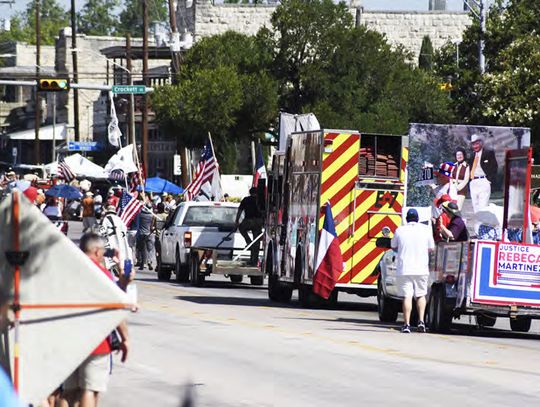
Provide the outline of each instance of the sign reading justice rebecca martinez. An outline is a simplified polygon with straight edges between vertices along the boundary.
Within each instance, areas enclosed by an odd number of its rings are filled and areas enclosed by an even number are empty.
[[[509,305],[540,305],[540,246],[494,242],[478,242],[475,258],[474,275],[473,302]]]

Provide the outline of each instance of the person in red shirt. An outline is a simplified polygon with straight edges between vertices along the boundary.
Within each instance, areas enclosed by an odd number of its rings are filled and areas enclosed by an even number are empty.
[[[71,405],[75,405],[79,401],[81,407],[94,407],[98,405],[99,393],[106,391],[110,373],[111,354],[111,346],[108,336],[100,343],[88,357],[71,375],[64,383],[64,393],[63,398]],[[105,244],[101,236],[92,232],[82,235],[80,242],[80,248],[99,268],[106,275],[113,281],[113,275],[104,266]],[[122,354],[122,362],[126,361],[128,353],[128,334],[126,321],[116,328],[122,340],[120,346],[120,350]],[[125,279],[121,264],[116,253],[113,259],[119,267],[121,279],[119,281],[119,286],[125,290],[129,281]]]

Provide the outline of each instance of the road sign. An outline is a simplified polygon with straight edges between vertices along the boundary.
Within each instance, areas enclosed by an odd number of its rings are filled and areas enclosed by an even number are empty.
[[[68,150],[71,151],[96,151],[100,148],[98,148],[98,143],[96,142],[81,142],[69,141],[68,144]]]
[[[145,94],[146,92],[146,87],[143,85],[113,85],[112,88],[112,92],[116,94]]]

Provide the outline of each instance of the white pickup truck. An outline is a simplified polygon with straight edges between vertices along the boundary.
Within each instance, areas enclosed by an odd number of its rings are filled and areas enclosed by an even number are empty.
[[[168,282],[174,270],[177,282],[190,282],[194,285],[200,285],[206,276],[212,273],[226,274],[235,284],[242,281],[244,275],[249,275],[252,284],[257,285],[263,284],[264,275],[258,267],[251,267],[247,265],[249,258],[249,251],[241,252],[246,246],[246,242],[239,232],[235,230],[235,220],[239,204],[226,202],[186,202],[180,204],[164,225],[160,233],[160,248],[158,254],[157,271],[159,280]],[[217,267],[218,261],[223,267]]]

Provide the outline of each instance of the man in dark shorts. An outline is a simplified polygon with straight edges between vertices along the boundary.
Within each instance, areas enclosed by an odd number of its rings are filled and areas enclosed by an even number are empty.
[[[252,241],[252,239],[247,232],[251,231],[254,239],[262,233],[262,223],[263,225],[262,217],[257,205],[257,189],[252,187],[249,191],[250,195],[241,201],[237,214],[235,223],[236,227],[244,238],[248,246]],[[260,249],[260,238],[259,241],[255,243],[251,247],[251,252],[250,261],[251,265],[256,266],[258,262],[258,257]],[[240,222],[239,222],[242,212],[244,213],[244,219]]]
[[[451,241],[467,241],[469,237],[466,226],[461,216],[458,206],[453,202],[445,202],[442,206],[443,211],[451,218],[450,222],[447,226],[441,225],[440,230],[442,237],[447,239]]]

